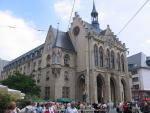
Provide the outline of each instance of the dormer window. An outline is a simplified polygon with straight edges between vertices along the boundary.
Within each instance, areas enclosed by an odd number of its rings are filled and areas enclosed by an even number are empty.
[[[31,56],[33,59],[35,57],[35,53],[32,53]]]
[[[52,64],[60,64],[60,58],[59,54],[53,54],[52,59]]]
[[[64,66],[69,67],[70,56],[67,54],[64,56]]]

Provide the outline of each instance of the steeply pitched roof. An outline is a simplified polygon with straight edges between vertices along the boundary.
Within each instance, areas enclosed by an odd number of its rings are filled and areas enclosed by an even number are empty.
[[[14,67],[18,65],[22,64],[30,60],[32,60],[41,56],[42,52],[41,54],[41,50],[44,48],[44,44],[46,43],[42,44],[41,45],[37,47],[22,55],[11,61],[4,67],[4,71],[13,67],[14,65]]]
[[[64,32],[54,29],[54,33],[55,41],[53,45],[53,48],[57,47],[65,49],[70,51],[75,52],[74,46],[73,45],[70,39],[70,37],[68,33],[69,32]]]
[[[96,28],[91,24],[87,22],[84,21],[85,25],[87,29],[98,34],[105,35],[106,30],[101,30],[103,29]]]

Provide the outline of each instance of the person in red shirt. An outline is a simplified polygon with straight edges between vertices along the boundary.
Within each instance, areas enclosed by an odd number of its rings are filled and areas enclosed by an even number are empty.
[[[45,109],[44,113],[50,113],[49,104],[47,102],[45,105]]]
[[[123,111],[124,113],[128,113],[128,105],[126,101],[123,106]]]

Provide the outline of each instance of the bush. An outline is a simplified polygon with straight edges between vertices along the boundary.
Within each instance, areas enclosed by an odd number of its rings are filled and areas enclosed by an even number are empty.
[[[13,100],[9,94],[1,94],[0,92],[0,113],[4,113],[7,108],[9,103]]]

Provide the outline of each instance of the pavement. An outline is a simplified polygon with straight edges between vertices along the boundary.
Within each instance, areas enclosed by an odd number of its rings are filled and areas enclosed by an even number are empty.
[[[108,112],[111,113],[117,113],[116,110],[117,109],[112,109]]]
[[[117,113],[116,110],[117,109],[113,109],[108,112],[110,113]],[[139,113],[143,113],[140,111],[139,109]]]

